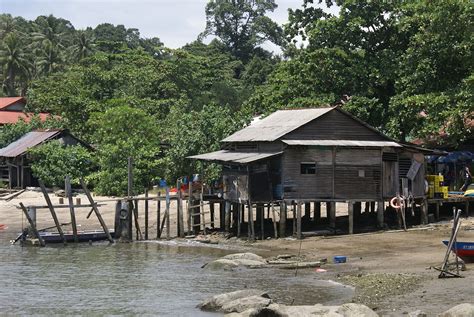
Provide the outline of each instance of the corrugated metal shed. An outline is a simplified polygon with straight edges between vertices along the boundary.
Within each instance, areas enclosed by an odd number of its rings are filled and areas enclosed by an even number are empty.
[[[401,145],[395,142],[389,141],[366,141],[344,140],[281,140],[286,144],[291,145],[314,146],[332,146],[355,147],[402,147]]]
[[[273,113],[267,117],[261,120],[256,122],[224,139],[223,142],[237,142],[260,141],[274,141],[294,130],[332,110],[333,108],[326,108],[303,109],[291,110],[280,110]]]
[[[212,161],[219,162],[229,162],[241,164],[244,164],[256,161],[270,157],[282,154],[284,152],[273,152],[269,153],[269,152],[264,153],[260,152],[237,152],[225,150],[217,151],[199,155],[189,156],[188,158],[200,160]]]
[[[25,153],[28,149],[38,145],[48,140],[53,138],[62,132],[62,130],[49,130],[47,131],[37,131],[29,132],[19,139],[5,147],[0,150],[0,157],[16,157]]]

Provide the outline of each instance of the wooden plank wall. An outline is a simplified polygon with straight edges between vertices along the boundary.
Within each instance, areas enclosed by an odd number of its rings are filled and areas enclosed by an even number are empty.
[[[376,141],[389,141],[379,134],[346,115],[338,111],[331,111],[315,120],[285,135],[284,139],[295,140],[353,140]]]

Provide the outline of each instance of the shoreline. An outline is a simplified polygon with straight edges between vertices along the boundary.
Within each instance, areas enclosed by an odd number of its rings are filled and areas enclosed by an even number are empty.
[[[299,255],[304,261],[328,260],[328,264],[322,266],[327,272],[319,273],[312,269],[299,269],[298,273],[322,280],[329,280],[347,285],[352,285],[357,289],[352,301],[365,304],[380,314],[397,316],[417,310],[422,310],[430,316],[438,314],[458,304],[471,301],[474,297],[474,264],[466,264],[467,270],[460,273],[465,278],[438,279],[438,272],[427,268],[441,265],[447,248],[440,242],[448,238],[451,230],[451,220],[440,223],[434,224],[420,230],[398,231],[381,231],[359,234],[322,237],[309,237],[299,240],[291,238],[259,240],[250,242],[245,239],[229,238],[224,234],[218,233],[210,234],[206,238],[214,240],[217,245],[189,241],[182,239],[161,240],[153,243],[160,243],[172,246],[206,247],[222,249],[226,252],[252,252],[267,258],[283,254]],[[20,210],[15,208],[21,200],[25,205],[34,204],[44,204],[44,199],[40,193],[28,191],[9,202],[0,201],[0,224],[5,224],[8,228],[0,230],[1,241],[7,241],[16,237],[25,221]],[[88,207],[76,210],[78,222],[82,229],[96,229],[100,228],[96,217],[86,218]],[[462,218],[462,226],[457,240],[474,241],[474,218]],[[113,227],[114,219],[114,205],[110,204],[99,208],[109,228]],[[53,224],[49,210],[41,210],[37,216],[38,227],[43,228]],[[70,222],[68,209],[63,209],[57,214],[61,223]],[[347,256],[347,264],[331,264],[333,257],[339,255]],[[176,229],[176,211],[171,209],[171,223],[172,235]],[[140,223],[143,227],[144,216],[141,210]],[[156,231],[150,230],[150,237],[156,237]],[[151,220],[150,229],[155,226],[156,220]],[[155,209],[151,208],[151,215],[155,218]],[[94,197],[99,202],[103,197]],[[52,203],[57,203],[55,196]]]

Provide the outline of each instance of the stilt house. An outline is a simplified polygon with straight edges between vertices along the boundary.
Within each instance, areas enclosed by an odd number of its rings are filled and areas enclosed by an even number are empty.
[[[294,110],[280,110],[225,138],[220,151],[197,155],[189,158],[223,164],[224,199],[233,202],[251,201],[252,203],[288,200],[309,201],[383,201],[393,197],[398,193],[402,193],[402,182],[406,191],[415,198],[424,198],[424,154],[414,147],[407,147],[395,141],[338,107]]]
[[[0,181],[7,183],[9,188],[24,188],[27,186],[38,186],[37,181],[33,176],[31,172],[30,163],[28,156],[28,149],[52,140],[58,140],[65,145],[75,145],[80,144],[90,149],[92,148],[72,135],[67,130],[57,129],[50,129],[46,130],[39,130],[30,132],[0,150]]]

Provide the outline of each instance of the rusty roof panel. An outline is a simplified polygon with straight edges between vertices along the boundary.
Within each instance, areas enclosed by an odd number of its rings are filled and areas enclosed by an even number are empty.
[[[11,143],[7,146],[1,149],[0,150],[0,157],[16,157],[25,153],[28,149],[38,145],[54,137],[62,132],[62,130],[48,130],[44,131],[37,131],[29,132],[19,139]]]
[[[217,151],[193,156],[189,156],[188,158],[200,160],[212,161],[217,162],[227,162],[232,163],[245,164],[249,163],[274,156],[282,154],[284,152],[237,152],[224,150]]]

